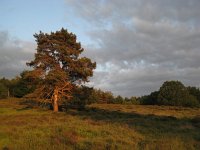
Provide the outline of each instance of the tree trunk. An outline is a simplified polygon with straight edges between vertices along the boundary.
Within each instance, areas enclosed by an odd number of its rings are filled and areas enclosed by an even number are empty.
[[[53,106],[54,112],[58,112],[58,89],[56,89],[58,88],[54,89],[54,93]]]

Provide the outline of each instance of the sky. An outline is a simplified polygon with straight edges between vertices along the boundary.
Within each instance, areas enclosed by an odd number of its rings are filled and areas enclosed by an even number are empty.
[[[200,0],[103,0],[30,0],[0,0],[0,77],[12,78],[16,76],[25,69],[31,69],[26,66],[26,62],[32,60],[37,46],[34,39],[33,34],[38,33],[41,31],[47,33],[53,32],[61,29],[62,27],[77,35],[77,39],[85,50],[82,55],[88,57],[93,61],[97,62],[97,67],[88,85],[104,90],[113,92],[114,95],[131,96],[139,96],[148,94],[159,89],[163,82],[169,80],[179,80],[187,86],[193,86],[200,87]]]

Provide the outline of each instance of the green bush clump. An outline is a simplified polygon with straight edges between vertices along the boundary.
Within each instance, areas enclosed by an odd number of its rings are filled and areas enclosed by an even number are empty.
[[[198,105],[198,102],[194,96],[190,95],[186,87],[179,81],[168,81],[164,82],[160,89],[158,96],[158,104],[163,105],[181,106],[188,106],[195,107],[193,106]]]
[[[198,102],[199,93],[200,93],[199,89],[192,87],[186,87],[179,81],[165,81],[158,91],[153,92],[149,95],[144,96],[140,97],[140,100],[141,104],[148,105],[161,105],[176,106],[195,107],[199,107],[200,105],[199,100]]]

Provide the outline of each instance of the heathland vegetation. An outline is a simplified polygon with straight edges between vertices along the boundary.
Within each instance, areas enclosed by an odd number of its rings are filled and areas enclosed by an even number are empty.
[[[0,78],[0,85],[0,148],[5,149],[86,149],[187,149],[200,149],[200,89],[196,87],[188,87],[179,81],[165,81],[158,91],[153,92],[148,95],[139,97],[133,96],[129,98],[120,96],[114,96],[112,92],[85,86],[83,83],[88,82],[88,78],[93,76],[93,71],[97,65],[88,58],[80,55],[84,50],[76,40],[76,35],[62,28],[60,31],[52,32],[48,34],[42,32],[34,35],[37,43],[37,47],[34,59],[26,64],[33,69],[28,71],[24,71],[18,76],[12,79]]]
[[[59,112],[55,113],[50,110],[36,106],[30,105],[30,102],[20,99],[5,99],[0,101],[0,149],[15,150],[20,150],[24,149],[37,150],[43,149],[54,150],[75,149],[79,150],[108,149],[152,150],[158,149],[165,150],[196,150],[200,149],[200,109],[194,108],[189,108],[173,106],[134,105],[108,104],[95,104],[87,105],[84,110],[68,109],[63,112]]]

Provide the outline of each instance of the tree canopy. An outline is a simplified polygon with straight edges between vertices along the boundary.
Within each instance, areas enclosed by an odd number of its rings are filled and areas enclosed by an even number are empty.
[[[96,67],[96,63],[91,62],[89,58],[84,57],[80,57],[80,55],[84,50],[81,45],[77,40],[76,35],[67,31],[67,30],[62,28],[60,31],[52,32],[50,34],[44,33],[40,31],[40,33],[34,35],[37,43],[37,47],[35,57],[33,61],[27,63],[28,66],[33,67],[33,71],[29,72],[29,77],[35,80],[35,79],[39,80],[38,85],[35,91],[38,97],[44,99],[49,100],[53,100],[54,111],[58,111],[58,101],[64,99],[70,99],[72,95],[73,88],[76,84],[89,81],[87,78],[93,76],[93,71]]]
[[[165,82],[164,82],[160,89],[158,96],[158,104],[165,105],[183,106],[193,106],[198,105],[198,102],[194,96],[190,95],[190,94],[186,87],[179,81],[167,81]]]

